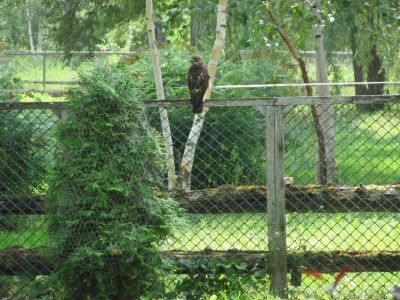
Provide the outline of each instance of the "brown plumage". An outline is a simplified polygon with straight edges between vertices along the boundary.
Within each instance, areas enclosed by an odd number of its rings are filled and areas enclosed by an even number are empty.
[[[199,55],[193,55],[191,59],[192,64],[188,72],[188,86],[190,94],[190,98],[192,105],[192,113],[201,113],[203,110],[203,105],[205,100],[204,95],[209,85],[209,81],[210,77],[208,71],[207,66]]]

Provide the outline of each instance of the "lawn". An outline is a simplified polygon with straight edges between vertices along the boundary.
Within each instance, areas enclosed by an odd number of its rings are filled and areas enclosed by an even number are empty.
[[[339,180],[339,184],[354,186],[370,184],[389,184],[399,182],[400,174],[400,128],[399,105],[387,105],[384,111],[371,114],[359,111],[354,105],[335,106],[335,137]],[[396,213],[346,213],[328,214],[309,213],[305,214],[287,214],[287,250],[331,251],[336,250],[400,250],[400,219]],[[187,224],[161,247],[165,250],[182,250],[189,251],[206,249],[221,250],[237,249],[242,250],[268,250],[267,232],[268,222],[266,214],[260,213],[248,214],[236,214],[206,215],[186,215]],[[315,183],[315,137],[309,107],[297,106],[285,117],[285,139],[291,144],[286,148],[285,163],[285,175],[293,177],[297,185]],[[387,299],[390,290],[400,282],[398,273],[350,273],[343,280],[340,290],[341,295],[347,299],[372,299],[371,294],[378,299]],[[18,245],[30,248],[46,245],[48,241],[43,217],[20,217],[20,226],[14,231],[0,231],[0,249]],[[327,299],[325,292],[326,284],[318,282],[310,278],[304,278],[302,286],[298,288],[290,287],[290,292],[293,298],[300,299],[310,296]],[[41,80],[40,72],[35,70],[27,79]],[[59,69],[47,73],[48,77],[58,75]],[[327,279],[334,275],[325,274]],[[252,290],[252,295],[256,295],[257,291]]]

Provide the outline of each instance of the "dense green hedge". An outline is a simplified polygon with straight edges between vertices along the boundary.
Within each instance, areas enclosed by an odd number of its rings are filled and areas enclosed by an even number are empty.
[[[122,67],[108,66],[95,68],[90,74],[80,75],[80,88],[73,91],[69,99],[69,119],[60,126],[58,132],[59,143],[54,171],[51,178],[48,202],[49,232],[52,249],[50,255],[58,262],[56,275],[61,284],[62,298],[69,299],[136,299],[160,286],[158,279],[167,266],[166,261],[157,250],[157,245],[170,235],[177,223],[176,207],[173,200],[157,198],[152,192],[154,188],[162,186],[165,174],[165,164],[160,137],[148,127],[143,103],[132,97],[134,83],[131,74]]]

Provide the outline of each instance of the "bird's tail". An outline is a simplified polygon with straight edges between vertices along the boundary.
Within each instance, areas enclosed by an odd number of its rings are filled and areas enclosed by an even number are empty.
[[[196,97],[194,100],[192,107],[192,112],[196,114],[198,114],[203,112],[203,108],[204,102],[202,98],[200,97]]]

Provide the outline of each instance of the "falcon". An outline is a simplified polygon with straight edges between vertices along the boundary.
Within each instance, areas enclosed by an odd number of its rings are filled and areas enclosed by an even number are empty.
[[[192,64],[188,71],[188,76],[187,78],[188,82],[188,86],[190,94],[190,100],[192,104],[192,112],[198,114],[203,111],[203,105],[205,101],[204,96],[207,89],[209,85],[209,81],[210,77],[208,71],[207,66],[200,56],[196,54],[192,56],[191,61]]]

